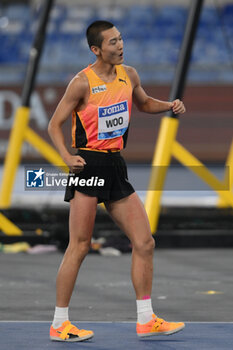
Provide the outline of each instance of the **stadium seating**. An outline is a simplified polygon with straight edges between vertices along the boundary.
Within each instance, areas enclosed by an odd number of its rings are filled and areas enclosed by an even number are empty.
[[[81,6],[69,7],[64,4],[55,6],[51,13],[47,34],[46,43],[42,58],[41,67],[48,72],[56,67],[60,71],[84,66],[95,57],[90,52],[85,41],[85,30],[88,24],[97,19],[106,19],[115,23],[122,33],[126,42],[125,51],[125,63],[136,65],[145,81],[150,81],[157,77],[166,81],[171,79],[178,57],[187,18],[188,8],[180,5],[164,6],[158,7],[151,5],[134,5],[130,7],[116,6],[109,7],[98,5],[92,6]],[[232,78],[231,62],[233,55],[233,5],[226,5],[220,8],[205,5],[202,12],[192,55],[191,66],[200,80],[223,79],[229,79],[229,73]],[[22,65],[27,63],[30,49],[38,22],[39,12],[25,5],[0,6],[0,40],[1,44],[0,59],[0,66],[13,65]],[[156,72],[153,79],[147,71],[148,67]],[[228,75],[218,68],[220,65],[225,66],[225,72],[228,68]],[[45,74],[45,79],[51,80],[50,74]],[[160,75],[159,71],[165,73]],[[201,74],[204,70],[205,74]]]

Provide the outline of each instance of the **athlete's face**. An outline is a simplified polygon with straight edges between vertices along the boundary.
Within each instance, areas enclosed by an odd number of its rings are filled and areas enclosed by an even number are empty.
[[[109,63],[114,65],[123,63],[123,38],[122,40],[121,34],[114,26],[113,28],[103,31],[101,34],[103,38],[101,48],[98,48],[97,52],[98,50],[97,56],[101,57],[104,62]]]

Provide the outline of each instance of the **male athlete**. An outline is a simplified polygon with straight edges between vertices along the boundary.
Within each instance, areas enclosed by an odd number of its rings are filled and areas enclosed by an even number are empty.
[[[136,295],[137,315],[138,316],[136,330],[138,336],[142,337],[175,333],[184,328],[184,323],[167,322],[157,317],[153,312],[151,300],[153,269],[153,262],[154,242],[144,207],[128,180],[126,166],[120,152],[126,145],[132,102],[133,101],[139,110],[146,113],[154,114],[171,110],[177,114],[185,112],[185,107],[179,99],[169,102],[161,101],[148,96],[142,88],[138,74],[134,68],[123,65],[123,41],[120,33],[112,23],[104,21],[96,21],[89,26],[86,33],[89,46],[91,50],[96,56],[96,61],[80,72],[71,80],[64,95],[57,107],[48,127],[49,134],[64,161],[75,175],[84,182],[71,182],[66,191],[65,200],[70,202],[70,213],[69,224],[70,236],[69,243],[57,275],[56,288],[56,305],[53,322],[50,329],[50,339],[60,341],[81,341],[92,338],[95,333],[87,330],[81,330],[69,322],[68,309],[69,303],[80,267],[82,262],[89,251],[98,203],[103,202],[110,215],[131,241],[132,247],[132,263],[131,276]],[[63,123],[72,115],[72,146],[78,149],[78,155],[71,155],[67,149],[62,130]],[[98,187],[95,183],[90,186],[85,181],[92,179],[101,180]]]

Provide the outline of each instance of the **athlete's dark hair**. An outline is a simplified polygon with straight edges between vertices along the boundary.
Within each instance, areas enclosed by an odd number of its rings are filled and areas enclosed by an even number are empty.
[[[94,46],[92,45],[99,47],[100,49],[102,44],[103,38],[101,32],[109,29],[115,26],[111,23],[111,22],[99,20],[100,21],[96,21],[89,25],[86,31],[86,36],[89,47]]]

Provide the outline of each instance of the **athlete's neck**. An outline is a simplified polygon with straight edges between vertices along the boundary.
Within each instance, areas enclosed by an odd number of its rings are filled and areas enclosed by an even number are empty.
[[[108,82],[112,82],[116,77],[116,66],[114,65],[109,64],[102,61],[98,61],[98,59],[94,64],[90,65],[93,70],[103,81]]]

